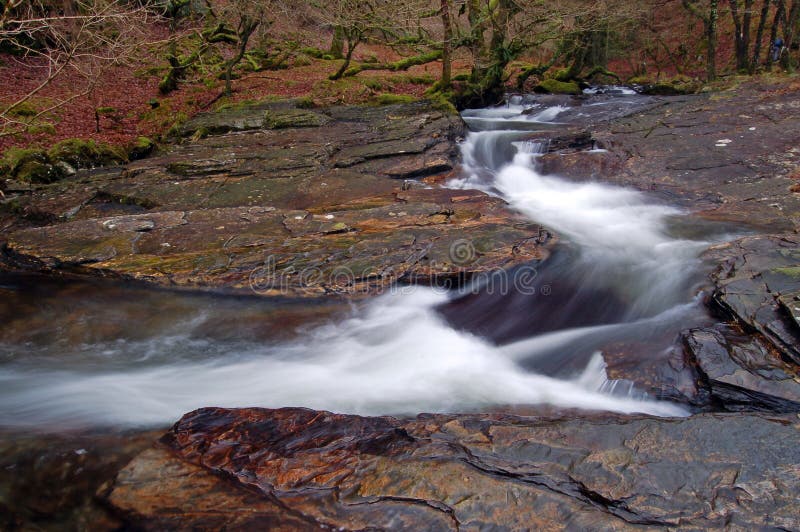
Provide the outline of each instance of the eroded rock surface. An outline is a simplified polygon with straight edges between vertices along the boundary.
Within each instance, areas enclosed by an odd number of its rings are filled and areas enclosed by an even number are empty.
[[[800,239],[795,235],[759,236],[744,238],[711,250],[707,253],[708,257],[719,262],[720,266],[713,276],[716,287],[712,300],[721,310],[750,331],[756,332],[766,338],[782,352],[785,357],[796,364],[800,364],[800,325],[797,320],[800,315]]]
[[[255,409],[231,410],[208,408],[186,414],[162,440],[163,447],[140,455],[121,472],[107,500],[137,525],[154,530],[178,522],[181,529],[233,526],[258,516],[294,524],[299,528],[452,530],[591,529],[634,530],[657,526],[695,529],[711,527],[796,529],[800,524],[796,495],[800,485],[797,415],[701,415],[686,419],[660,420],[644,417],[573,415],[571,419],[504,415],[422,415],[414,419],[366,418],[299,409]],[[210,493],[216,493],[219,482],[227,485],[221,500],[231,501],[203,511]],[[241,504],[248,499],[251,511],[245,512]]]
[[[709,94],[668,98],[659,106],[614,122],[596,131],[596,138],[612,152],[625,158],[622,170],[610,178],[620,183],[655,192],[672,201],[683,202],[712,219],[731,221],[757,227],[769,232],[782,232],[797,228],[800,221],[800,196],[795,190],[800,162],[800,150],[797,145],[800,127],[796,118],[800,103],[800,92],[784,83],[772,85],[765,82],[751,82],[732,90]]]
[[[545,256],[549,233],[509,211],[502,201],[479,192],[446,190],[409,179],[440,176],[451,171],[458,160],[454,141],[464,132],[461,119],[425,102],[381,107],[344,107],[312,110],[296,108],[294,101],[249,105],[199,117],[184,125],[182,135],[196,139],[170,147],[160,155],[117,168],[84,173],[54,185],[39,187],[13,198],[15,210],[35,226],[4,234],[8,260],[44,271],[58,269],[123,277],[169,285],[250,290],[263,294],[316,295],[327,293],[371,294],[394,282],[433,283],[467,278],[476,272],[508,267]]]

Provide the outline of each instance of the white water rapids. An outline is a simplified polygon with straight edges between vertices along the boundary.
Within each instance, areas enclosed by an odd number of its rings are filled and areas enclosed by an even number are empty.
[[[652,400],[623,382],[608,381],[596,342],[680,322],[700,311],[688,285],[698,254],[708,243],[669,237],[667,220],[681,214],[674,208],[652,203],[635,191],[594,183],[577,183],[538,174],[531,144],[516,142],[522,137],[512,124],[520,122],[557,121],[564,107],[554,106],[530,117],[511,107],[466,113],[467,122],[481,121],[483,131],[471,133],[463,144],[464,177],[451,186],[477,187],[505,198],[514,209],[554,230],[567,244],[576,261],[563,274],[616,294],[626,305],[618,320],[551,330],[501,345],[449,322],[436,308],[457,296],[422,287],[381,296],[352,311],[351,315],[303,332],[294,339],[267,344],[234,341],[211,346],[192,344],[189,332],[179,330],[141,340],[110,345],[82,344],[91,361],[72,366],[25,363],[21,352],[31,346],[4,346],[5,352],[18,351],[0,366],[0,426],[156,425],[170,423],[189,410],[204,406],[245,407],[299,406],[358,414],[407,414],[462,411],[506,405],[546,404],[561,407],[679,416],[688,413],[676,404]],[[558,366],[579,350],[587,352],[576,371],[543,373],[530,368],[545,359]],[[503,318],[523,323],[531,317],[515,310]],[[191,350],[210,350],[210,355],[192,360]],[[525,306],[548,302],[526,298]],[[141,353],[158,353],[158,363]],[[59,355],[51,351],[45,361]]]

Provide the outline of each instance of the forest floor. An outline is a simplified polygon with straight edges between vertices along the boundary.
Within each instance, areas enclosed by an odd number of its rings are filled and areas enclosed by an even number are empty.
[[[144,54],[132,64],[107,68],[98,75],[90,91],[45,115],[24,134],[0,136],[0,153],[10,147],[47,147],[64,139],[81,138],[122,146],[130,145],[140,136],[156,139],[200,112],[245,101],[305,97],[320,105],[366,103],[386,94],[420,97],[439,78],[441,63],[416,66],[401,72],[373,71],[335,81],[328,79],[339,67],[342,61],[317,59],[303,54],[296,55],[284,69],[242,73],[233,83],[233,93],[229,96],[224,96],[224,81],[211,77],[189,80],[179,86],[178,90],[166,95],[160,94],[158,85],[166,70],[166,61],[160,63],[148,54]],[[46,74],[46,68],[0,53],[0,79],[7,80],[0,92],[0,104],[16,101],[40,84]],[[77,72],[66,72],[29,101],[37,112],[73,95],[87,81]],[[395,60],[394,53],[382,47],[363,45],[354,60]],[[463,65],[456,64],[456,72],[464,70]]]

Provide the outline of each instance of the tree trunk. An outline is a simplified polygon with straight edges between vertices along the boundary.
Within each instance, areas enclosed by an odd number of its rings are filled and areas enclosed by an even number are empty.
[[[717,41],[718,2],[718,0],[711,0],[709,10],[708,20],[706,29],[707,33],[708,48],[707,55],[707,77],[708,81],[712,81],[716,79],[716,63]]]
[[[329,54],[335,59],[344,59],[344,47],[345,35],[344,29],[340,26],[335,26],[334,29],[332,40],[329,50]]]
[[[707,57],[706,61],[708,82],[716,79],[716,59],[717,37],[718,5],[718,0],[710,0],[707,15],[702,12],[692,0],[682,0],[682,6],[703,22],[707,43]]]
[[[360,37],[351,37],[349,34],[347,37],[347,51],[343,63],[336,73],[328,77],[331,80],[337,80],[341,79],[344,74],[350,66],[353,54],[356,47],[360,42]]]
[[[739,0],[729,0],[731,15],[733,20],[735,33],[734,38],[737,70],[742,71],[749,70],[749,59],[748,55],[750,43],[750,28],[752,20],[752,8],[753,0],[744,0],[744,13],[739,12]]]
[[[441,0],[441,11],[440,13],[443,26],[442,68],[441,79],[439,85],[440,90],[446,90],[450,86],[452,74],[452,26],[450,14],[450,0]]]
[[[794,66],[791,60],[791,51],[793,45],[798,22],[800,18],[800,0],[793,0],[787,19],[784,37],[786,52],[781,59],[781,63],[783,67],[790,71],[793,71]]]
[[[770,36],[770,43],[767,61],[768,68],[772,66],[773,60],[772,47],[778,36],[778,31],[780,23],[783,18],[785,11],[785,5],[784,0],[778,0],[778,6],[772,24]]]
[[[245,54],[249,38],[261,22],[243,15],[240,25],[239,38],[239,46],[236,55],[227,62],[225,74],[225,95],[230,96],[232,92],[232,85],[231,81],[233,68],[241,61]]]
[[[483,8],[483,3],[479,0],[467,0],[468,14],[468,18],[470,26],[470,44],[469,48],[473,59],[473,65],[470,80],[473,84],[477,84],[481,82],[485,72],[488,67],[488,62],[485,39],[484,35],[487,28],[487,19],[488,13],[484,13]]]
[[[763,44],[762,42],[771,3],[771,0],[764,0],[762,7],[755,41],[753,47],[753,53],[751,62],[748,70],[750,74],[754,74],[759,65],[761,52]]]

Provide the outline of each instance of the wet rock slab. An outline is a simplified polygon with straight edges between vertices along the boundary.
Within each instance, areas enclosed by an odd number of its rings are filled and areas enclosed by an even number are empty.
[[[722,312],[748,330],[761,336],[777,348],[785,359],[800,365],[800,326],[797,320],[796,298],[800,287],[800,239],[793,235],[784,235],[747,237],[712,249],[705,256],[721,264],[712,277],[715,283],[713,302]]]
[[[654,192],[669,201],[683,203],[711,219],[747,224],[768,232],[783,232],[797,228],[800,221],[800,197],[795,190],[800,162],[797,140],[800,136],[800,123],[797,119],[800,97],[796,82],[786,81],[775,85],[765,81],[751,81],[728,91],[699,95],[661,98],[661,105],[614,120],[593,130],[596,139],[614,155],[624,159],[620,171],[608,178],[615,182]]]
[[[7,262],[45,271],[60,270],[120,277],[168,285],[302,296],[332,293],[355,295],[375,293],[395,282],[437,283],[463,281],[475,273],[507,267],[546,257],[550,234],[508,210],[504,202],[479,192],[450,190],[428,186],[415,178],[441,180],[456,167],[456,139],[464,133],[461,119],[425,102],[379,107],[298,108],[295,101],[251,104],[197,117],[185,125],[180,133],[190,140],[168,147],[162,154],[118,168],[84,173],[51,186],[35,188],[13,199],[30,227],[5,234]]]
[[[702,385],[708,389],[710,403],[719,408],[730,410],[752,410],[800,412],[800,379],[796,366],[783,361],[778,351],[757,337],[739,334],[723,326],[713,328],[689,330],[683,333],[683,340],[690,363],[695,367]]]
[[[800,525],[796,494],[800,486],[798,435],[799,423],[797,415],[706,414],[684,419],[659,419],[631,416],[573,414],[570,418],[516,416],[507,414],[422,415],[414,419],[366,418],[299,409],[254,409],[232,410],[209,408],[188,413],[162,438],[160,447],[139,455],[119,475],[106,500],[134,525],[153,530],[173,525],[186,529],[275,522],[279,526],[300,528],[449,530],[588,529],[631,530],[656,526],[695,529],[713,527],[794,529]]]

